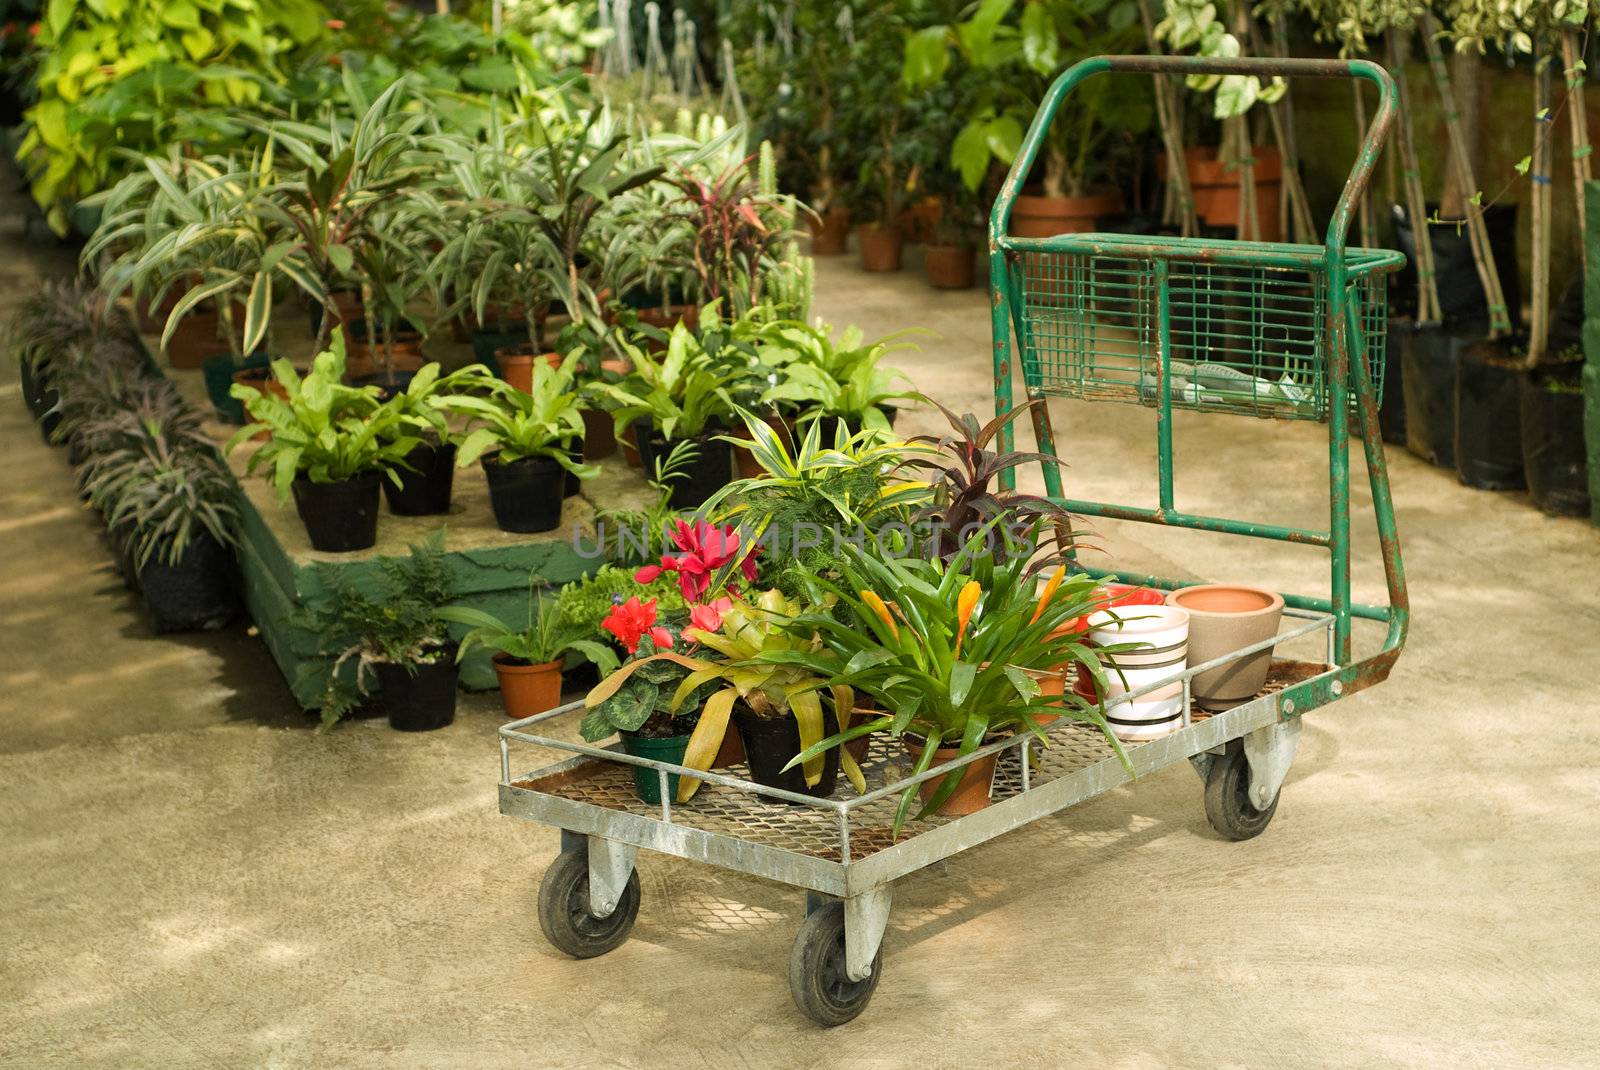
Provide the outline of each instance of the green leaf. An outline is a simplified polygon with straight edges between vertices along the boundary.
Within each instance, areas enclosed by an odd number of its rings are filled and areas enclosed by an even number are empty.
[[[967,662],[956,662],[951,666],[950,677],[949,697],[952,707],[958,708],[965,702],[976,677],[977,666]]]
[[[1042,3],[1029,3],[1025,5],[1020,25],[1024,60],[1036,73],[1048,77],[1053,75],[1060,64],[1059,39],[1049,5]]]
[[[193,30],[201,27],[199,9],[189,0],[173,0],[155,6],[159,13],[162,22],[171,27],[181,30]]]
[[[1529,155],[1524,157],[1514,165],[1516,170],[1519,174],[1525,175],[1529,172],[1532,162],[1532,157]]]
[[[354,265],[354,255],[352,249],[344,244],[335,243],[328,246],[327,251],[328,258],[338,273],[342,275],[348,275],[352,272]]]

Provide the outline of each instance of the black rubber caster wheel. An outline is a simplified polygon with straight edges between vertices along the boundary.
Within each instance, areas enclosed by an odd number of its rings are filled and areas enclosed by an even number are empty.
[[[585,851],[568,851],[560,854],[546,871],[539,890],[538,913],[541,927],[548,941],[560,951],[579,959],[598,957],[618,947],[626,940],[636,920],[640,899],[640,885],[637,871],[632,872],[616,909],[608,917],[600,918],[590,914],[588,860]]]
[[[882,954],[881,947],[873,961],[870,975],[862,981],[851,981],[846,974],[844,904],[833,900],[808,914],[797,936],[790,962],[789,979],[792,996],[798,1008],[811,1019],[826,1027],[842,1025],[856,1018],[870,1001],[881,976]]]
[[[1265,830],[1275,813],[1279,798],[1275,796],[1267,808],[1258,811],[1249,798],[1250,772],[1241,741],[1236,740],[1227,744],[1226,754],[1214,757],[1207,774],[1205,790],[1205,809],[1208,820],[1217,833],[1229,840],[1242,841],[1255,837]]]

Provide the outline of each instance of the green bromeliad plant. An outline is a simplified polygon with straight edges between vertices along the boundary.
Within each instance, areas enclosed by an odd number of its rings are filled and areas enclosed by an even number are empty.
[[[883,358],[893,350],[913,348],[905,339],[917,332],[908,329],[868,342],[860,329],[851,325],[836,337],[831,327],[789,321],[772,324],[762,330],[756,348],[758,358],[776,381],[760,396],[762,404],[782,406],[797,412],[801,422],[827,417],[839,419],[853,427],[886,430],[890,427],[885,405],[893,400],[911,400],[920,396],[915,391],[895,388],[904,374],[881,366]]]
[[[994,544],[1008,540],[998,520],[976,532],[953,561],[887,552],[880,546],[842,546],[838,580],[816,578],[817,593],[838,599],[834,609],[800,615],[788,626],[793,634],[820,637],[814,648],[762,651],[759,660],[798,669],[870,696],[884,714],[805,747],[795,761],[812,761],[833,747],[872,732],[911,737],[917,753],[914,774],[932,768],[938,747],[954,747],[962,757],[1004,734],[1030,731],[1046,744],[1050,741],[1034,716],[1065,717],[1098,726],[1121,754],[1106,725],[1103,707],[1071,693],[1043,698],[1034,672],[1048,672],[1076,662],[1105,691],[1104,650],[1087,647],[1074,622],[1098,608],[1096,581],[1058,567],[1040,589],[1037,568],[1021,548],[1036,544],[1033,529],[1001,555]],[[918,816],[935,812],[958,787],[971,766],[945,778]],[[915,785],[903,794],[894,820],[897,833],[918,794]]]
[[[460,389],[473,391],[436,396],[431,403],[446,412],[469,417],[479,423],[461,440],[457,455],[457,467],[467,467],[488,453],[496,455],[501,463],[510,463],[532,457],[550,458],[580,478],[592,478],[599,469],[574,457],[573,445],[582,441],[584,427],[581,415],[581,395],[573,389],[575,357],[558,368],[541,359],[533,363],[531,389],[526,393],[492,376],[479,364],[464,370],[454,384]]]

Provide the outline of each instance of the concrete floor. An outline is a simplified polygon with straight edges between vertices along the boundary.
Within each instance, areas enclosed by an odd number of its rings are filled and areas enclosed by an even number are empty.
[[[93,519],[78,507],[65,463],[28,424],[9,362],[0,373],[0,444],[11,476],[0,485],[0,949],[0,1065],[219,1067],[834,1066],[1600,1065],[1600,943],[1590,904],[1600,878],[1600,738],[1587,688],[1600,673],[1600,532],[1541,516],[1517,496],[1472,492],[1404,454],[1392,460],[1415,613],[1413,640],[1389,684],[1312,715],[1272,829],[1248,844],[1221,843],[1204,822],[1198,778],[1181,766],[1029,827],[901,883],[875,1003],[855,1024],[824,1034],[793,1010],[783,978],[802,899],[779,886],[657,856],[642,856],[643,907],[631,942],[602,960],[569,962],[541,939],[532,904],[556,835],[496,814],[496,696],[466,697],[451,729],[415,738],[368,721],[313,735],[261,647],[242,627],[214,636],[155,637],[117,581]],[[1287,523],[1319,523],[1325,439],[1319,426],[1189,417],[1178,420],[1181,505]],[[914,273],[875,279],[835,260],[821,266],[818,311],[878,331],[918,324],[938,333],[901,361],[918,386],[955,407],[988,407],[988,322],[983,294],[935,294]],[[1308,592],[1327,580],[1317,552],[1103,525],[1109,558],[1133,570],[1255,580]],[[1058,432],[1074,496],[1138,502],[1152,499],[1150,414],[1133,407],[1060,406]],[[2,204],[7,305],[66,259],[19,245],[16,200]],[[1365,489],[1357,494],[1360,595],[1381,597]],[[932,431],[936,413],[908,421]]]

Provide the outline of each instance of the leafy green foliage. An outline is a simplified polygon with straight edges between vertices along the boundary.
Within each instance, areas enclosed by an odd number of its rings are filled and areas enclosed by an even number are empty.
[[[461,640],[458,650],[458,661],[478,645],[494,650],[516,661],[531,664],[542,664],[562,659],[570,650],[593,662],[604,674],[618,669],[617,653],[598,639],[598,629],[589,629],[585,621],[568,613],[564,593],[552,599],[541,595],[534,581],[530,578],[527,617],[520,630],[481,610],[460,606],[446,607],[439,612],[442,619],[471,629]]]
[[[574,362],[571,358],[559,368],[540,358],[534,361],[530,393],[525,393],[490,375],[479,365],[461,373],[456,385],[469,387],[476,392],[437,396],[431,403],[445,411],[470,417],[479,424],[460,441],[456,465],[464,467],[493,451],[504,464],[532,457],[547,457],[581,478],[593,478],[598,467],[573,459],[572,445],[582,440],[584,428],[580,411],[580,395],[573,390]]]
[[[592,575],[565,585],[559,597],[565,618],[581,628],[585,635],[601,636],[601,623],[614,607],[632,597],[638,597],[643,602],[655,601],[661,619],[672,620],[681,618],[687,611],[687,605],[671,573],[664,573],[648,583],[639,583],[634,577],[635,569],[604,564]]]
[[[881,365],[883,357],[895,348],[909,348],[899,340],[914,332],[904,331],[867,343],[858,327],[846,328],[836,343],[831,328],[790,322],[773,325],[762,332],[756,354],[763,365],[776,370],[778,381],[761,395],[761,403],[784,405],[798,411],[802,423],[825,416],[838,418],[863,427],[887,432],[890,424],[882,406],[893,400],[907,400],[921,397],[914,390],[895,390],[895,380],[904,376]]]
[[[618,384],[595,383],[590,388],[596,395],[609,399],[614,405],[613,417],[619,434],[638,419],[645,418],[670,441],[697,437],[715,424],[731,421],[738,407],[731,392],[750,378],[750,366],[716,359],[706,347],[705,340],[679,322],[670,333],[664,353],[660,357],[635,344],[624,342],[623,347],[632,362],[632,371]]]
[[[660,737],[689,734],[699,719],[699,699],[710,687],[702,685],[675,705],[674,698],[690,670],[675,662],[658,658],[650,635],[643,635],[635,654],[617,673],[627,672],[627,676],[617,681],[613,692],[590,706],[580,725],[580,735],[588,742],[600,741],[619,731],[634,732],[647,736]]]

